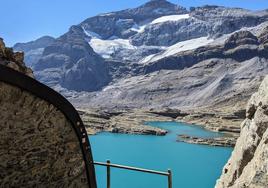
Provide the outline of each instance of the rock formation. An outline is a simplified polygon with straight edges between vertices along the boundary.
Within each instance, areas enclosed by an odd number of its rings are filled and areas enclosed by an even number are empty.
[[[224,168],[221,176],[217,183],[216,188],[226,188],[230,187],[235,188],[264,188],[268,187],[268,75],[262,83],[257,93],[252,96],[248,104],[247,109],[247,115],[245,120],[241,125],[241,133],[238,139],[235,147],[231,157],[227,163]]]
[[[24,53],[22,52],[13,52],[13,50],[14,49],[5,47],[5,45],[2,38],[0,38],[0,64],[4,65],[16,70],[25,74],[31,77],[33,77],[33,73],[31,69],[25,66],[24,61]]]

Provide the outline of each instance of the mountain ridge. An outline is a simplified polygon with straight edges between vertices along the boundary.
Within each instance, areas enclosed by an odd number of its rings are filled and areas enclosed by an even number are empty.
[[[190,73],[196,74],[194,69],[200,69],[202,75],[207,71],[203,66],[211,66],[211,72],[217,71],[213,67],[219,68],[223,71],[231,70],[223,65],[245,67],[255,64],[262,70],[260,75],[256,75],[256,80],[242,87],[249,88],[242,100],[243,104],[256,88],[266,71],[265,63],[266,59],[266,48],[261,49],[264,45],[260,43],[256,33],[250,34],[252,28],[259,32],[267,25],[268,11],[252,11],[239,8],[228,8],[220,6],[212,6],[194,7],[189,10],[163,0],[160,1],[151,1],[134,9],[130,9],[98,15],[87,19],[76,26],[72,26],[68,32],[56,39],[53,43],[45,48],[38,62],[33,68],[37,79],[60,91],[67,96],[71,96],[70,100],[79,105],[83,105],[86,100],[97,106],[113,105],[117,106],[116,101],[122,106],[139,107],[145,106],[152,107],[148,102],[157,107],[165,97],[161,93],[167,93],[166,100],[162,106],[167,106],[179,108],[186,105],[190,108],[195,101],[201,106],[209,101],[203,100],[197,101],[190,98],[183,102],[181,97],[176,98],[172,93],[182,87],[181,91],[188,93],[194,89],[201,89],[205,86],[210,87],[207,81],[200,82],[201,77],[195,77],[199,80],[191,79]],[[189,86],[182,84],[174,85],[168,80],[183,79],[175,74],[187,74],[189,80],[184,83]],[[214,77],[215,84],[232,84],[233,80],[222,73],[222,79]],[[130,89],[125,88],[123,81],[134,84]],[[142,80],[139,84],[131,81],[131,78],[138,78]],[[79,92],[85,92],[84,99],[80,99]],[[251,74],[255,75],[260,72],[254,68]],[[148,12],[147,10],[159,10],[160,7],[162,11]],[[120,87],[129,93],[115,89]],[[161,96],[161,99],[155,99],[155,94]],[[142,99],[151,99],[141,104]],[[234,74],[245,74],[239,70]],[[137,104],[124,103],[129,100]],[[125,96],[122,104],[120,95]],[[221,94],[227,88],[222,86]],[[235,31],[241,31],[236,37]],[[234,94],[239,96],[241,92],[235,92]],[[144,18],[144,14],[151,14],[151,15]],[[191,80],[197,84],[187,83]],[[159,81],[163,76],[165,81]],[[114,102],[105,103],[110,100]],[[225,40],[229,40],[226,45]],[[137,101],[133,99],[141,98]],[[79,104],[79,100],[84,101]],[[95,95],[99,96],[90,98]],[[154,91],[147,90],[148,88]],[[193,95],[192,97],[199,98]]]

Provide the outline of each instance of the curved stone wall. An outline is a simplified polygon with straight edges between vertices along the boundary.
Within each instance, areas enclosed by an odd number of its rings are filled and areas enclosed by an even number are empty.
[[[45,101],[31,94],[16,87],[0,82],[0,154],[0,187],[88,187],[85,164],[78,139],[70,123],[60,111],[52,105]]]

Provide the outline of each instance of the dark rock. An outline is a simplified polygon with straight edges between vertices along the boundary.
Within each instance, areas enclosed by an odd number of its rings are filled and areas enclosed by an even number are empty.
[[[229,37],[226,41],[224,46],[226,50],[233,48],[235,48],[241,45],[247,45],[245,44],[252,45],[259,45],[258,38],[251,33],[252,32],[246,31],[239,31],[241,32],[237,32]]]
[[[59,38],[52,44],[44,49],[43,56],[39,61],[34,68],[35,70],[40,71],[51,70],[51,68],[58,69],[60,73],[60,84],[64,87],[71,90],[84,91],[93,91],[99,89],[110,81],[106,65],[102,58],[97,54],[93,50],[85,39],[87,36],[83,32],[82,28],[78,26],[73,26],[68,33],[64,35]],[[49,71],[44,75],[38,74],[40,80],[44,79],[41,77],[49,77]]]

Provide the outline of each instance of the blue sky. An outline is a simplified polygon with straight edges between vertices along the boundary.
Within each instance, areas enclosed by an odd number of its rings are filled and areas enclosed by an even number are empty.
[[[46,35],[57,37],[66,32],[71,25],[77,24],[87,18],[101,13],[125,9],[128,8],[136,7],[148,1],[149,0],[0,0],[1,4],[0,35],[5,41],[8,46],[10,46],[17,42],[25,42],[36,39],[39,37]],[[188,8],[191,6],[201,6],[206,4],[221,5],[232,7],[239,7],[256,10],[268,9],[268,0],[169,0],[169,1],[183,6]]]

